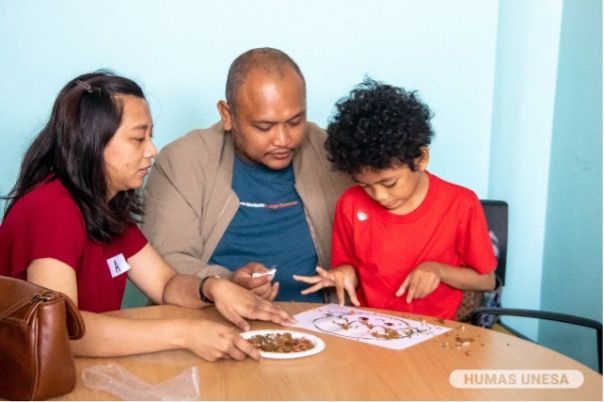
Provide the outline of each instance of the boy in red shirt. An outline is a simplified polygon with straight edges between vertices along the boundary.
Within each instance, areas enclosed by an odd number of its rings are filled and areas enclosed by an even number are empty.
[[[486,291],[494,288],[496,262],[489,236],[485,217],[478,197],[469,189],[447,182],[428,172],[429,146],[433,132],[429,123],[432,112],[411,92],[367,79],[336,105],[337,111],[330,121],[326,146],[334,169],[348,173],[358,183],[342,195],[336,208],[332,248],[332,271],[317,268],[318,275],[310,277],[294,276],[298,280],[314,285],[302,292],[310,293],[334,285],[341,305],[346,291],[354,305],[396,310],[453,320],[461,302],[464,290]]]

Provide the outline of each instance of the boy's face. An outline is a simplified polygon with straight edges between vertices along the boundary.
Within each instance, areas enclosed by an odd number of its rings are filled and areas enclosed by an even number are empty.
[[[422,148],[422,155],[415,160],[417,168],[415,171],[405,164],[394,163],[390,168],[379,170],[374,170],[370,168],[362,169],[360,173],[354,174],[352,177],[364,190],[370,197],[392,213],[400,215],[409,213],[416,209],[422,202],[428,190],[429,180],[425,170],[427,166],[429,158],[429,153],[427,148]]]

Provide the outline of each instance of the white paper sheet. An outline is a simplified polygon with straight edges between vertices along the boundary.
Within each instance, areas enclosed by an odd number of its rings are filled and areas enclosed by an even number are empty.
[[[329,304],[300,313],[294,316],[298,322],[292,326],[348,339],[397,350],[404,349],[449,331],[450,328],[439,326],[395,316],[387,315],[352,307]]]

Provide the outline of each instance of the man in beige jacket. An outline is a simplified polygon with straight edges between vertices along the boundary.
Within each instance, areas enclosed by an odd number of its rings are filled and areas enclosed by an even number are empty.
[[[165,147],[158,156],[145,188],[145,216],[142,228],[151,243],[177,271],[196,275],[225,277],[267,299],[319,302],[324,300],[318,295],[300,295],[305,285],[294,280],[293,275],[313,275],[317,265],[329,269],[331,254],[331,234],[335,205],[338,197],[352,183],[348,177],[332,171],[324,151],[325,132],[306,118],[306,91],[304,78],[297,64],[285,53],[269,47],[246,51],[234,61],[229,70],[225,100],[216,104],[222,121],[206,129],[193,131]]]

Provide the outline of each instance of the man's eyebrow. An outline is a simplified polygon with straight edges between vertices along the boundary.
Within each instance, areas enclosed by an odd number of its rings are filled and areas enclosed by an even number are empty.
[[[271,125],[276,123],[275,121],[265,120],[256,120],[252,123],[256,125],[263,124],[271,124]]]
[[[253,124],[277,124],[278,122],[276,121],[260,119],[261,120],[255,120],[254,119]],[[287,119],[287,121],[290,121],[298,118],[305,115],[306,114],[306,110],[303,110],[301,111],[295,115]]]
[[[289,119],[287,120],[290,121],[296,119],[300,117],[301,117],[306,114],[306,110],[304,110],[300,111],[300,112]]]

